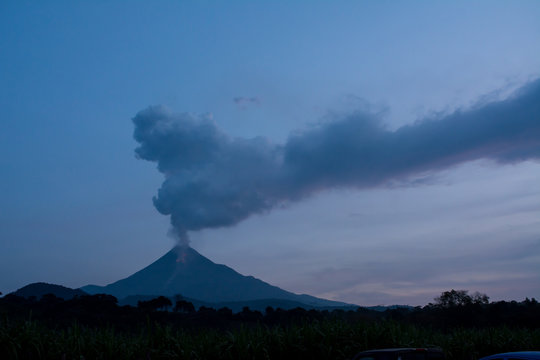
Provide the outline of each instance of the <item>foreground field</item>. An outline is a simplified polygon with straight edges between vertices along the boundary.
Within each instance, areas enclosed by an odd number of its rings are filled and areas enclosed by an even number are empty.
[[[139,302],[138,306],[118,306],[116,298],[102,294],[64,300],[53,295],[45,295],[40,299],[8,295],[0,299],[0,359],[235,359],[350,359],[359,351],[376,348],[403,347],[442,347],[448,360],[474,360],[493,353],[540,349],[540,305],[534,298],[520,302],[488,302],[487,297],[463,301],[446,301],[446,297],[441,297],[437,303],[415,308],[406,307],[390,309],[383,312],[362,308],[354,310],[308,310],[301,308],[286,310],[269,307],[263,312],[253,311],[246,307],[236,314],[229,309],[197,308],[180,297],[173,308],[171,301],[163,297]],[[442,295],[464,295],[453,290]]]
[[[60,330],[51,329],[31,320],[20,323],[11,323],[5,318],[0,325],[0,349],[2,359],[229,359],[282,359],[286,358],[309,359],[349,359],[357,352],[369,348],[438,346],[443,348],[449,360],[476,359],[483,355],[504,351],[540,348],[540,329],[519,329],[502,327],[478,329],[454,329],[448,332],[436,331],[413,325],[401,324],[394,321],[383,321],[350,323],[339,319],[318,321],[316,320],[288,326],[274,326],[258,325],[227,330],[207,329],[183,329],[152,323],[131,332],[120,332],[111,327],[92,328],[75,324]]]

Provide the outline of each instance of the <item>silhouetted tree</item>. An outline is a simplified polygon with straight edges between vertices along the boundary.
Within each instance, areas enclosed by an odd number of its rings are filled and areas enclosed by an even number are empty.
[[[51,293],[47,293],[49,294],[44,294],[39,301],[41,305],[52,305],[62,303],[64,300]]]
[[[76,298],[79,299],[88,304],[92,303],[93,304],[98,304],[101,306],[108,304],[105,306],[112,306],[117,304],[118,300],[115,296],[107,294],[93,294],[95,295],[83,296]]]
[[[233,313],[231,309],[227,307],[222,307],[217,311],[220,315],[225,317],[228,318],[232,317]]]
[[[488,296],[485,294],[477,292],[475,292],[472,296],[472,300],[473,304],[481,305],[485,305],[489,304],[489,296]]]
[[[200,306],[197,312],[197,314],[207,319],[213,317],[217,311],[213,308],[204,306]]]
[[[145,301],[138,301],[138,307],[144,310],[155,311],[162,309],[160,310],[167,310],[171,305],[172,307],[172,303],[170,299],[164,296],[160,296],[157,298],[155,298],[151,300]]]
[[[527,296],[525,300],[524,299],[524,304],[527,306],[534,306],[538,305],[538,302],[534,297],[530,299]]]
[[[161,296],[157,298],[156,303],[157,309],[166,310],[173,305],[170,299],[164,296]]]
[[[460,306],[465,306],[474,304],[481,305],[489,303],[489,297],[485,294],[477,292],[472,295],[473,296],[469,295],[467,290],[456,290],[452,289],[451,291],[447,291],[443,292],[440,296],[435,298],[435,305],[442,308],[450,308]]]
[[[250,306],[244,306],[242,310],[238,315],[238,316],[242,321],[251,322],[255,322],[262,319],[262,315],[263,314],[258,311],[253,311],[248,307]]]
[[[27,301],[26,300],[24,297],[20,296],[10,293],[10,294],[5,295],[4,299],[8,302],[10,303],[19,304],[23,304]]]
[[[174,309],[175,312],[189,313],[193,313],[195,312],[195,308],[193,304],[190,302],[183,300],[177,300]]]

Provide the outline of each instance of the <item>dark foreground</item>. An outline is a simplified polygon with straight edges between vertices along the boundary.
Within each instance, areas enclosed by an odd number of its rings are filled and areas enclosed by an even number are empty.
[[[0,299],[0,358],[7,359],[280,359],[288,358],[308,359],[350,359],[359,351],[375,348],[400,347],[442,347],[448,360],[474,360],[486,355],[499,352],[540,349],[540,306],[534,299],[521,302],[504,302],[450,306],[429,305],[423,308],[407,308],[376,312],[360,308],[356,311],[307,311],[302,309],[284,310],[269,308],[263,313],[247,309],[235,315],[227,308],[216,310],[204,307],[196,311],[184,302],[179,302],[169,311],[162,311],[170,305],[155,302],[153,307],[146,304],[136,307],[118,307],[114,297],[106,295],[93,295],[66,301],[47,295],[39,301],[9,296]]]

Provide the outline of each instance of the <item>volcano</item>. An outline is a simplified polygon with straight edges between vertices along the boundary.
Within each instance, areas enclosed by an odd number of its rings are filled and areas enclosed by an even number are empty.
[[[176,295],[208,302],[215,302],[247,301],[271,299],[276,299],[294,301],[313,307],[329,307],[346,306],[350,304],[323,299],[304,294],[299,295],[269,284],[252,276],[244,276],[227,266],[215,263],[200,254],[195,250],[189,247],[185,248],[176,247],[148,266],[128,277],[105,286],[87,285],[80,289],[90,294],[104,293],[109,294],[121,299],[131,296],[149,295],[154,296],[162,295],[171,297]]]

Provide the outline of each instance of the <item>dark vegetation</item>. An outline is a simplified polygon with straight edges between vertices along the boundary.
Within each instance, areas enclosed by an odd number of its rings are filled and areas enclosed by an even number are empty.
[[[53,294],[57,297],[64,299],[71,299],[77,296],[83,296],[88,294],[80,289],[73,289],[59,285],[41,282],[37,282],[25,286],[17,290],[14,294],[20,296],[27,298],[34,297],[39,300],[43,295],[49,294]]]
[[[448,359],[475,359],[491,353],[516,350],[531,350],[540,348],[540,305],[534,298],[519,302],[490,302],[486,295],[453,290],[444,293],[428,306],[413,308],[406,307],[389,309],[383,312],[360,308],[354,311],[336,310],[307,310],[300,308],[285,310],[269,307],[263,312],[251,310],[247,307],[237,313],[227,308],[216,309],[203,306],[197,309],[189,302],[178,296],[174,302],[165,297],[139,302],[138,306],[119,306],[115,297],[103,294],[77,297],[67,300],[52,295],[26,298],[10,294],[0,299],[0,359],[235,359],[282,359],[286,358],[333,359],[350,359],[359,351],[375,348],[440,346],[445,352]]]

